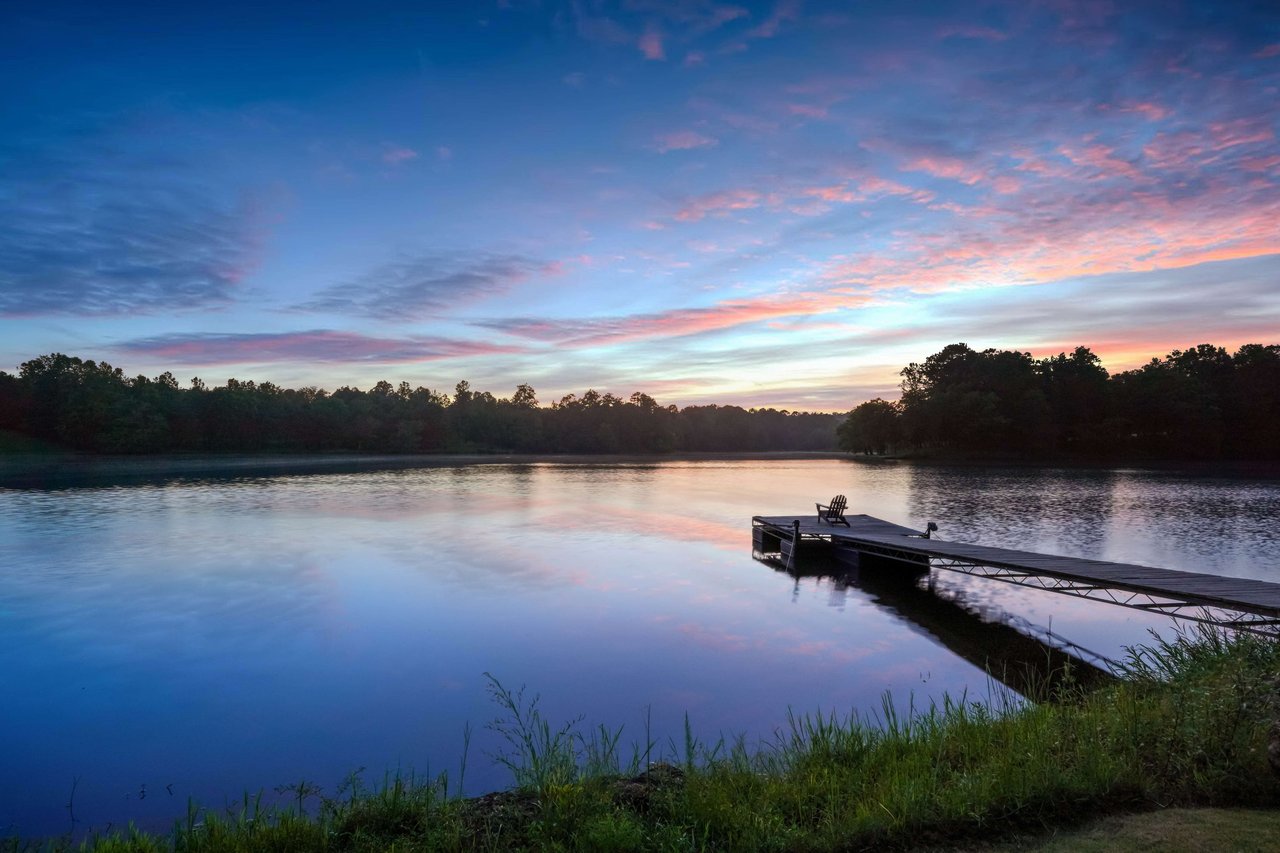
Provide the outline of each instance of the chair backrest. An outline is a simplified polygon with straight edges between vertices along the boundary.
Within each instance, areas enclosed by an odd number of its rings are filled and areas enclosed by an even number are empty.
[[[829,511],[828,515],[832,517],[842,517],[847,506],[847,498],[843,495],[837,495],[831,501],[829,505]]]

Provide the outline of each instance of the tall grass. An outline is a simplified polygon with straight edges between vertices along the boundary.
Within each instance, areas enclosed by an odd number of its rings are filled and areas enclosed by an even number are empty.
[[[514,691],[507,688],[494,676],[486,672],[490,697],[504,714],[488,725],[507,743],[507,748],[492,757],[511,771],[516,787],[544,792],[556,786],[584,780],[635,774],[653,753],[655,744],[649,736],[647,714],[646,719],[646,739],[644,745],[632,744],[630,758],[623,760],[620,745],[623,730],[621,726],[615,729],[600,724],[585,732],[581,730],[582,716],[555,726],[543,716],[538,706],[541,697],[536,694],[526,700],[524,686]]]
[[[1032,705],[998,693],[985,702],[948,698],[924,708],[898,709],[888,695],[875,714],[791,714],[772,739],[751,748],[743,738],[702,742],[686,718],[683,739],[658,750],[646,728],[644,741],[622,750],[622,729],[584,729],[580,718],[555,726],[538,709],[538,697],[507,689],[490,676],[490,692],[502,715],[493,725],[506,746],[497,759],[511,769],[516,790],[471,800],[450,796],[447,775],[421,781],[392,776],[370,791],[355,783],[329,800],[303,782],[284,789],[295,795],[289,807],[266,811],[251,797],[232,815],[193,811],[166,839],[130,831],[84,841],[78,849],[99,851],[408,850],[829,850],[881,845],[947,844],[1072,823],[1095,813],[1183,805],[1280,806],[1280,781],[1270,772],[1266,757],[1268,729],[1280,715],[1280,641],[1207,629],[1129,650],[1122,682],[1091,693],[1079,692],[1068,701]]]

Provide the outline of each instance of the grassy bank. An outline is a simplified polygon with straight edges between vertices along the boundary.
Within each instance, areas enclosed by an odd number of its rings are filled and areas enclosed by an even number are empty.
[[[1251,636],[1232,638],[1206,632],[1190,638],[1133,650],[1126,681],[1061,703],[999,707],[954,701],[907,716],[895,715],[887,702],[876,719],[796,716],[771,744],[751,749],[740,743],[641,744],[623,749],[621,731],[552,725],[523,694],[492,686],[504,716],[496,726],[511,748],[501,759],[513,769],[516,789],[467,801],[451,796],[447,777],[424,781],[393,779],[370,790],[354,783],[330,799],[305,784],[293,787],[295,806],[268,812],[249,799],[229,815],[195,810],[167,838],[130,833],[48,846],[99,851],[412,850],[827,850],[971,846],[1075,826],[1086,816],[1185,806],[1280,808],[1280,778],[1269,764],[1268,745],[1280,713],[1280,642]]]

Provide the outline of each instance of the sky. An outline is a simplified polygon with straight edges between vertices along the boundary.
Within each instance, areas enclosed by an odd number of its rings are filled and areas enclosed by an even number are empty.
[[[1280,342],[1280,11],[1274,2],[877,2],[573,0],[537,2],[77,3],[8,1],[0,12],[0,370],[52,351],[112,362],[128,373],[327,387],[404,381],[448,392],[461,379],[501,397],[528,382],[544,404],[589,387],[625,396],[641,390],[665,405],[713,403],[841,412],[872,396],[897,397],[900,368],[955,342],[1049,355],[1087,345],[1115,372],[1187,346]]]

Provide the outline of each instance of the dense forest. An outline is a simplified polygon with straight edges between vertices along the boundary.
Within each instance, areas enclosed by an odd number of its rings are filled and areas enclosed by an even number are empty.
[[[1280,345],[1245,344],[1235,353],[1207,344],[1156,359],[1137,369],[1110,375],[1087,347],[1038,360],[1023,352],[991,349],[976,351],[959,342],[903,369],[900,401],[871,400],[856,407],[838,429],[841,449],[862,453],[926,451],[941,455],[1006,453],[1026,457],[1273,460],[1280,458]]]
[[[724,406],[663,406],[639,391],[626,399],[592,390],[540,407],[534,388],[520,384],[510,398],[497,398],[459,381],[452,395],[402,382],[396,387],[383,380],[366,391],[344,386],[330,393],[314,387],[287,389],[268,382],[229,380],[221,387],[207,387],[198,377],[185,389],[167,372],[155,378],[128,376],[110,364],[52,353],[21,364],[18,375],[0,372],[0,428],[82,451],[112,453],[211,452],[318,452],[341,451],[388,453],[470,452],[639,453],[686,451],[834,450],[840,416]]]
[[[533,388],[520,384],[508,399],[458,383],[453,394],[381,381],[366,391],[344,386],[333,392],[230,379],[220,387],[207,387],[199,378],[182,388],[171,374],[130,377],[106,363],[51,353],[22,364],[16,376],[0,370],[0,428],[78,450],[111,453],[210,452],[332,452],[422,453],[443,452],[608,453],[714,452],[836,449],[868,454],[1008,455],[1026,458],[1280,459],[1280,345],[1247,344],[1233,354],[1207,343],[1111,376],[1088,347],[1036,360],[1024,352],[990,349],[977,351],[959,342],[903,369],[900,401],[868,400],[845,416],[723,406],[663,406],[641,391],[626,399],[592,390],[541,406]]]

